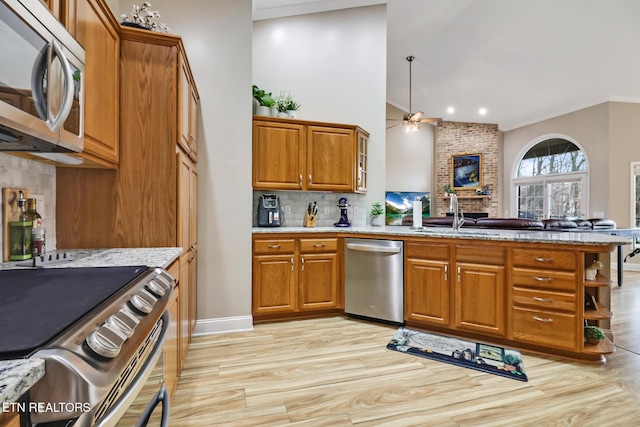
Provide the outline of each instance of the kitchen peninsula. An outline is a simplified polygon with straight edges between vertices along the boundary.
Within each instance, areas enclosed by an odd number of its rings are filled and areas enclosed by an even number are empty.
[[[307,228],[303,227],[253,228],[253,317],[258,321],[314,316],[344,311],[344,237],[403,240],[404,244],[404,321],[411,326],[584,361],[602,362],[605,354],[614,351],[613,334],[608,329],[612,314],[609,308],[609,263],[610,252],[620,245],[631,244],[631,239],[594,233],[529,230],[472,229],[456,231],[449,228],[430,227],[416,230],[408,226],[338,228],[330,227]],[[597,325],[606,331],[607,338],[596,345],[585,343],[583,333],[584,324]],[[604,266],[594,280],[585,280],[585,269],[600,260]]]

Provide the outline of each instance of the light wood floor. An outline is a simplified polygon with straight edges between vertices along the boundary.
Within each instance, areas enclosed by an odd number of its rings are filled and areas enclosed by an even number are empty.
[[[640,309],[640,273],[625,273],[625,286],[612,288],[613,330],[618,348],[603,365],[589,365],[523,353],[524,365],[530,382],[521,382],[391,351],[384,348],[397,328],[339,317],[257,325],[252,332],[194,338],[171,408],[171,426],[522,426],[610,426],[623,427],[640,425]]]

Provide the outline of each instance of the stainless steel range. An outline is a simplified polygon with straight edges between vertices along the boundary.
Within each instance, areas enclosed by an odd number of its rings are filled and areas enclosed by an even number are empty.
[[[169,323],[169,315],[165,309],[175,281],[164,269],[139,267],[50,268],[23,270],[0,270],[0,288],[4,299],[0,304],[0,359],[36,357],[45,359],[45,375],[30,391],[29,398],[36,410],[31,412],[31,421],[34,425],[49,426],[114,426],[136,397],[159,359]]]

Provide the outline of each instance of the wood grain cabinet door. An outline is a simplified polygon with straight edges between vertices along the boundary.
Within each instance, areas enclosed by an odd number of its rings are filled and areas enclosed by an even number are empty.
[[[299,307],[300,311],[309,310],[329,309],[336,308],[338,304],[337,299],[338,267],[337,253],[323,253],[321,254],[305,254],[301,255],[299,279]]]
[[[500,266],[477,264],[457,263],[455,294],[456,307],[455,314],[455,326],[460,329],[480,332],[497,336],[505,336],[505,268]]]
[[[349,129],[335,128],[319,126],[308,126],[307,137],[307,173],[305,177],[307,189],[310,190],[351,192],[355,190],[354,181],[356,160],[355,155],[356,147],[354,131]]]
[[[406,263],[405,294],[405,319],[443,326],[450,326],[449,262],[417,259],[408,259]]]
[[[285,255],[260,255],[254,256],[253,263],[253,301],[252,303],[254,315],[262,314],[281,313],[293,312],[296,308],[296,281],[294,254],[287,254]]]
[[[304,165],[305,153],[305,139],[304,126],[287,123],[277,123],[265,121],[253,121],[253,189],[303,190],[305,182],[302,177],[306,175],[306,169]]]

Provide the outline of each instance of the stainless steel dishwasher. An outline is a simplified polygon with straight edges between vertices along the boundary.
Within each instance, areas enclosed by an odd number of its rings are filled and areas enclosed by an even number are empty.
[[[403,262],[403,241],[347,238],[345,242],[345,313],[396,323],[404,323],[403,302],[404,279]]]

